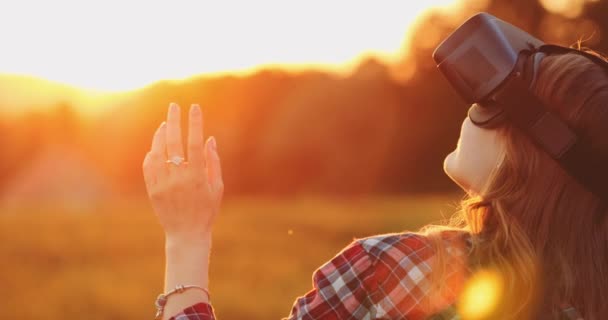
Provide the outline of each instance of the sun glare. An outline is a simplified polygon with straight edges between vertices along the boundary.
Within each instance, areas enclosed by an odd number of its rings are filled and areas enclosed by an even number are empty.
[[[389,62],[401,55],[407,29],[423,11],[431,7],[452,5],[456,0],[411,1],[252,1],[70,1],[66,0],[48,1],[26,0],[0,3],[0,42],[3,48],[0,57],[0,73],[25,74],[97,90],[127,90],[137,88],[161,79],[182,79],[201,73],[236,72],[250,71],[265,65],[279,65],[289,68],[308,68],[341,69],[348,68],[361,57],[372,55]]]
[[[540,0],[541,5],[550,12],[560,14],[568,18],[575,18],[582,14],[586,2],[596,2],[599,0]]]
[[[463,292],[459,306],[459,311],[463,318],[468,320],[485,319],[494,311],[501,296],[501,292],[503,287],[502,278],[497,271],[482,270],[473,275],[468,281]]]

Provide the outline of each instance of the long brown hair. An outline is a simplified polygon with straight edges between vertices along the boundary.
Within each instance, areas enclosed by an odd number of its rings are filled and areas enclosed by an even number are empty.
[[[500,310],[507,311],[491,319],[539,319],[541,315],[557,314],[562,303],[568,303],[575,307],[586,320],[605,319],[608,315],[608,204],[596,197],[578,183],[516,127],[506,124],[496,129],[507,143],[501,164],[492,173],[480,196],[469,196],[461,202],[460,209],[448,226],[469,232],[473,238],[472,253],[477,265],[494,268],[500,272],[508,285],[503,289]],[[533,90],[546,106],[558,115],[588,143],[592,143],[608,160],[608,72],[589,59],[577,54],[550,55],[542,61],[537,81]],[[424,232],[430,235],[446,227],[427,227]]]

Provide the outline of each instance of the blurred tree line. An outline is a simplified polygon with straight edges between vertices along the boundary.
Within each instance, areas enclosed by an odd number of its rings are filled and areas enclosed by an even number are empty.
[[[431,57],[434,47],[467,17],[479,11],[487,11],[524,29],[549,42],[570,45],[583,38],[585,46],[608,52],[608,1],[572,1],[569,7],[560,7],[549,0],[533,1],[522,0],[502,1],[463,1],[458,8],[434,10],[422,17],[413,32],[408,56],[396,65],[386,65],[373,59],[364,60],[353,73],[344,77],[318,71],[292,73],[279,70],[265,70],[246,77],[229,76],[196,78],[183,82],[160,82],[107,105],[102,113],[91,119],[84,119],[70,102],[54,102],[50,108],[32,110],[17,116],[0,119],[0,142],[4,155],[0,160],[0,190],[10,178],[16,177],[45,145],[58,142],[80,150],[106,175],[112,178],[121,194],[140,194],[144,192],[141,164],[155,129],[164,118],[169,101],[182,105],[184,121],[190,103],[199,102],[203,108],[206,135],[216,135],[223,166],[227,194],[275,194],[313,193],[336,194],[456,191],[455,185],[442,173],[443,158],[454,149],[467,108],[438,72]],[[405,69],[416,71],[405,79],[398,75]],[[15,108],[15,105],[0,105],[2,109]],[[0,81],[0,95],[11,95],[3,91]]]

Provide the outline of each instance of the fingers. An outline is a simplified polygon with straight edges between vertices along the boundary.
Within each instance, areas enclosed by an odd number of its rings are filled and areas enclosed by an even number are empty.
[[[167,155],[169,159],[176,156],[184,157],[183,144],[182,146],[181,124],[180,107],[175,103],[171,103],[169,109],[167,117],[166,139],[167,149]]]
[[[205,164],[203,129],[203,125],[202,112],[200,106],[196,104],[193,104],[190,109],[189,118],[188,148],[188,158],[189,166],[196,169],[196,170],[204,168]]]
[[[210,137],[207,141],[205,149],[206,160],[208,181],[211,191],[220,195],[220,197],[223,192],[223,188],[224,188],[219,155],[217,151],[217,143],[214,137]]]
[[[166,148],[166,124],[164,121],[157,129],[153,137],[151,149],[146,155],[143,164],[144,177],[147,184],[152,184],[161,179],[165,178],[168,172],[165,163],[166,156],[165,152]]]
[[[161,156],[166,156],[166,122],[162,122],[158,129],[156,131],[153,138],[151,150],[151,153]]]

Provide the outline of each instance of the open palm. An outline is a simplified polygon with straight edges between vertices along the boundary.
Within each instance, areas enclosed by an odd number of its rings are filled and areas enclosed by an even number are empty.
[[[168,238],[177,238],[194,239],[210,235],[211,230],[214,219],[218,212],[223,194],[223,183],[219,156],[215,139],[211,137],[205,142],[203,135],[203,122],[201,108],[197,105],[192,105],[189,112],[189,124],[187,148],[187,161],[179,161],[185,159],[180,122],[180,107],[173,102],[169,108],[166,122],[162,123],[154,134],[151,149],[146,155],[143,164],[143,172],[148,195],[150,199],[154,210]]]

